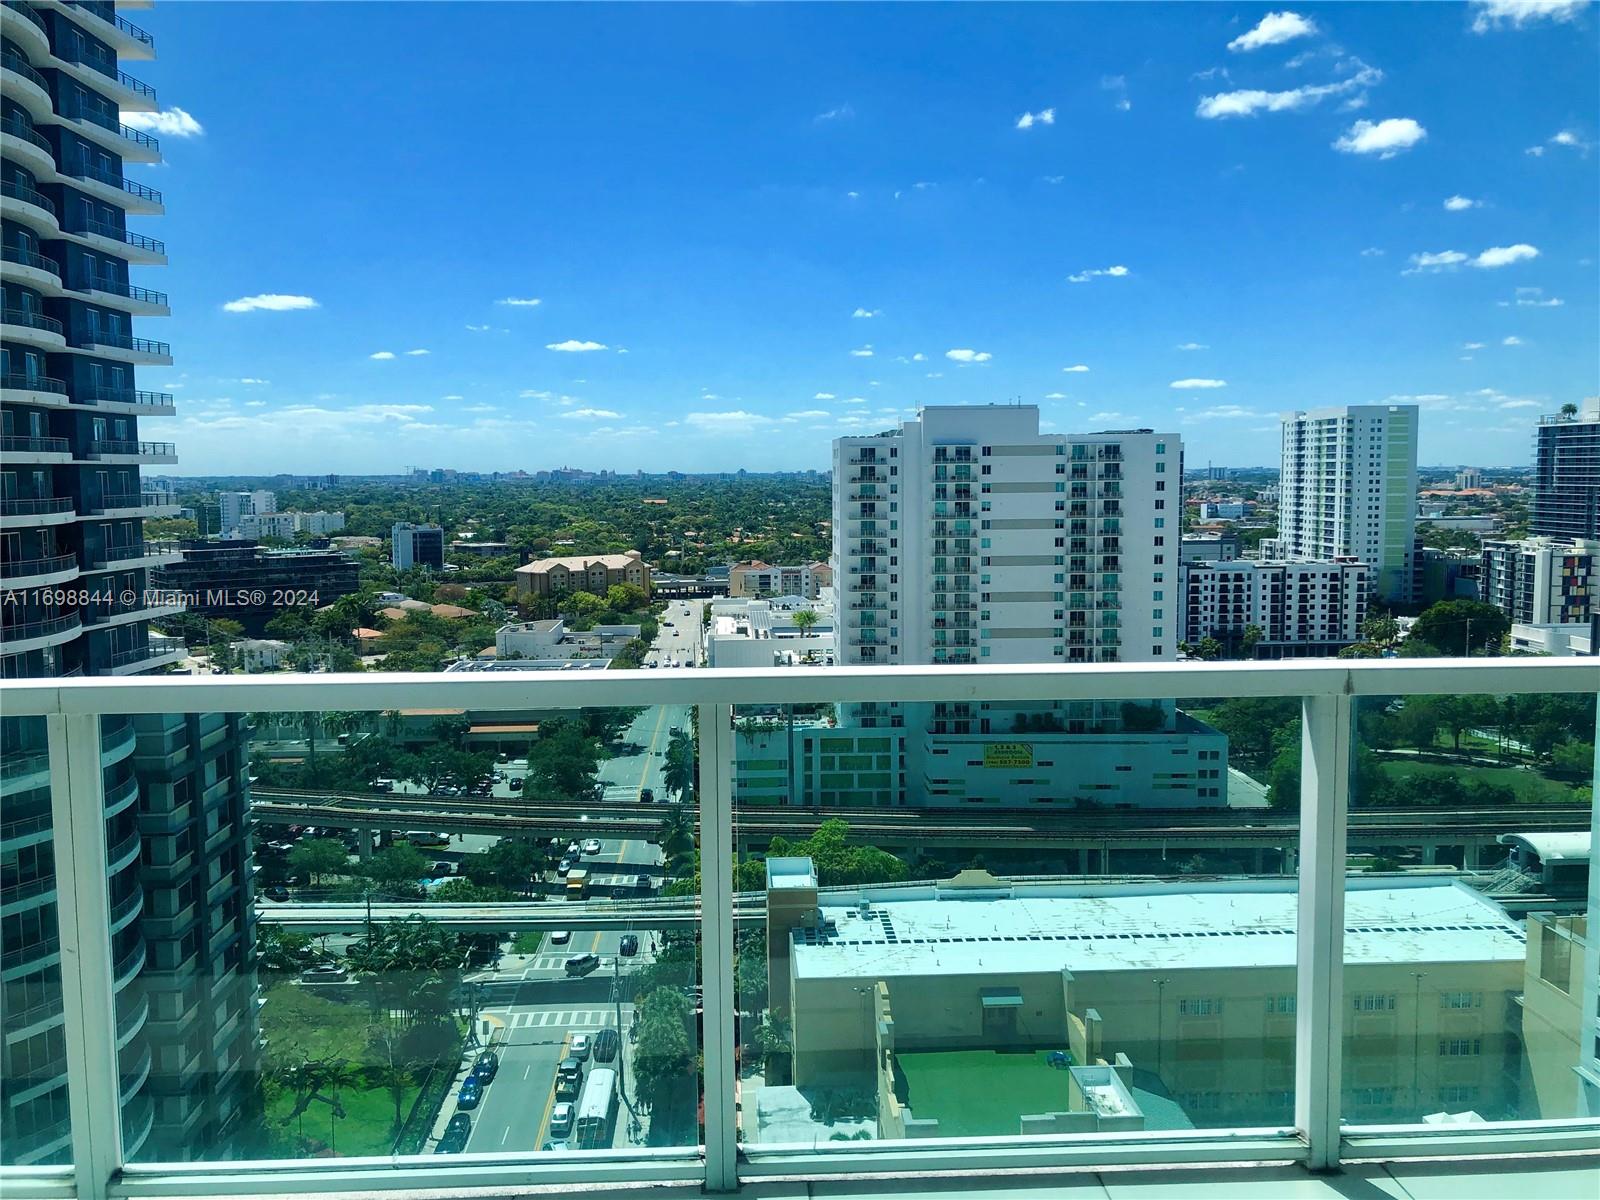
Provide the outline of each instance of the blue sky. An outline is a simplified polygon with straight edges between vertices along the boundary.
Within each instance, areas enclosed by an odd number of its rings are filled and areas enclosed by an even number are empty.
[[[159,89],[165,165],[128,171],[167,192],[167,216],[135,223],[167,241],[172,265],[136,280],[171,291],[175,315],[140,331],[173,342],[176,367],[142,370],[141,386],[175,390],[180,416],[143,425],[178,442],[182,473],[398,471],[411,464],[487,470],[561,466],[699,470],[826,467],[831,437],[885,425],[925,404],[1036,401],[1054,431],[1150,425],[1182,432],[1191,463],[1276,464],[1276,413],[1293,408],[1421,396],[1424,463],[1526,463],[1534,418],[1599,387],[1600,11],[1586,3],[1462,5],[574,6],[510,3],[168,4],[134,16],[157,36],[159,59],[127,66]]]

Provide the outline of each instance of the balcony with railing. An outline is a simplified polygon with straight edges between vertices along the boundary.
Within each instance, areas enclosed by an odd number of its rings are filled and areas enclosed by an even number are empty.
[[[129,362],[156,365],[170,365],[172,361],[170,344],[134,336],[130,334],[101,328],[90,328],[74,339],[74,346],[107,357],[113,357]]]
[[[313,1100],[290,1160],[177,1163],[132,1154],[117,1135],[142,1121],[144,1045],[121,1046],[139,969],[76,943],[108,910],[101,771],[64,771],[51,797],[61,830],[54,886],[80,918],[62,926],[63,1030],[76,1162],[0,1176],[9,1198],[437,1191],[596,1195],[658,1185],[673,1200],[706,1191],[920,1197],[1038,1195],[1551,1196],[1590,1190],[1600,1122],[1578,1107],[1593,1029],[1593,960],[1577,924],[1588,901],[1529,895],[1520,909],[1495,889],[1498,830],[1592,828],[1592,769],[1561,784],[1568,801],[1402,808],[1375,797],[1368,728],[1431,696],[1516,699],[1517,711],[1557,712],[1591,747],[1600,671],[1581,659],[989,667],[974,646],[936,652],[949,666],[891,668],[598,672],[580,677],[498,677],[490,674],[37,680],[7,688],[7,717],[40,718],[70,763],[105,714],[322,711],[369,716],[424,706],[494,716],[608,707],[691,708],[697,790],[680,808],[692,826],[674,857],[698,895],[618,900],[555,884],[559,891],[490,903],[295,895],[254,908],[257,926],[321,934],[337,946],[417,914],[443,931],[576,931],[529,983],[521,963],[468,977],[486,991],[450,1010],[501,1054],[461,1142],[435,1152],[462,1074],[453,1049],[446,1085],[419,1102],[416,1134],[353,1150],[358,1123]],[[963,790],[930,804],[817,807],[734,799],[759,761],[803,733],[754,713],[803,707],[961,704],[1009,713],[964,776]],[[1297,746],[1296,770],[1278,773],[1271,807],[1076,804],[1069,786],[1048,802],[1019,802],[1015,790],[1062,765],[1091,779],[1091,754],[1075,755],[1075,734],[1138,744],[1127,760],[1168,788],[1158,729],[1125,733],[1128,715],[1181,701],[1185,714],[1239,703],[1242,735],[1271,712],[1268,759]],[[586,1082],[609,1063],[598,1057],[604,1030],[624,1033],[640,1010],[637,1039],[618,1038],[616,1122],[587,1147],[547,1133],[557,1059],[572,1031],[596,1038]],[[320,798],[319,825],[510,829],[513,809],[356,793]],[[532,841],[571,830],[582,807],[596,839],[641,838],[662,823],[660,808],[613,800],[571,806],[519,827]],[[848,851],[878,845],[877,859],[769,858],[759,873],[742,869],[777,834],[795,842],[837,817]],[[280,979],[260,997],[262,1028],[287,995],[362,1016],[375,997],[338,977],[300,984]],[[1569,1021],[1581,1037],[1521,1038],[1543,980],[1577,980]],[[820,730],[838,770],[872,770],[888,723]],[[257,815],[269,822],[312,820],[307,798],[257,794]],[[188,1034],[161,1021],[172,1003],[154,992],[145,1036],[158,1053]],[[1450,1159],[1473,1186],[1397,1184]],[[562,959],[600,947],[596,975],[564,979]],[[1368,845],[1419,847],[1406,866],[1373,865]],[[1515,1157],[1566,1172],[1559,1187],[1519,1176]],[[387,1120],[387,1092],[347,1079],[343,1108],[359,1091]],[[255,1010],[218,1010],[219,1030],[254,1029]],[[1396,779],[1415,769],[1412,756],[1381,751]],[[246,985],[251,962],[217,966]]]
[[[173,443],[163,442],[124,440],[107,440],[90,441],[85,451],[85,457],[91,461],[115,459],[125,461],[131,460],[150,463],[176,462],[175,447]]]
[[[146,264],[164,264],[166,260],[165,242],[126,229],[111,223],[81,217],[68,232],[79,236],[102,239],[118,244],[118,252],[134,262]]]
[[[169,299],[166,293],[107,278],[93,278],[74,289],[103,302],[103,298],[114,297],[118,300],[128,302],[121,307],[129,307],[140,315],[166,315],[170,313]]]

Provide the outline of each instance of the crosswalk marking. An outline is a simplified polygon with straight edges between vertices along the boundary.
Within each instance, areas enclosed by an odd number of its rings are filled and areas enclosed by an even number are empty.
[[[486,1016],[492,1011],[507,1029],[540,1028],[597,1028],[615,1024],[616,1008],[606,1008],[566,1010],[548,1009],[511,1011],[505,1008],[483,1011]],[[633,1007],[630,1003],[623,1006],[623,1023],[627,1023]]]

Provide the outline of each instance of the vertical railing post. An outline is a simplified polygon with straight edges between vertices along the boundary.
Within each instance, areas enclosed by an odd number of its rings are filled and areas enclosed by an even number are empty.
[[[79,714],[46,716],[51,783],[51,805],[66,1065],[73,1159],[78,1200],[103,1200],[123,1161],[115,1002],[107,875],[107,846],[99,715]]]
[[[700,783],[699,791],[702,943],[703,1075],[706,1150],[705,1187],[708,1192],[730,1192],[737,1188],[737,1153],[735,1025],[736,1003],[734,968],[732,776],[733,771],[732,707],[725,704],[698,705]]]
[[[1309,1146],[1307,1167],[1319,1171],[1335,1170],[1339,1166],[1341,1071],[1343,1020],[1343,952],[1347,816],[1352,748],[1352,700],[1347,694],[1307,696],[1303,702],[1299,878],[1298,884],[1295,1124]]]

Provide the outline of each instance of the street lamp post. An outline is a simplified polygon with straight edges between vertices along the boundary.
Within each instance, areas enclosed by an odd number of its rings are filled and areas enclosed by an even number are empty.
[[[1157,1009],[1157,1025],[1156,1052],[1157,1056],[1156,1075],[1160,1078],[1164,1061],[1164,988],[1170,980],[1166,976],[1155,980],[1158,992]]]

